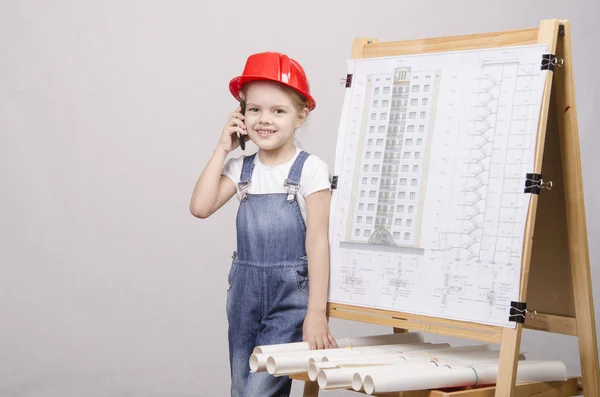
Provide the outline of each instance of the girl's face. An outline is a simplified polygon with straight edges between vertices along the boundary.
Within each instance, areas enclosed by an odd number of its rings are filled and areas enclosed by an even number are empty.
[[[308,113],[308,109],[299,112],[291,97],[275,83],[266,81],[258,81],[250,83],[246,91],[246,111],[244,121],[249,135],[253,142],[262,150],[288,149],[293,147],[294,130],[302,125]]]

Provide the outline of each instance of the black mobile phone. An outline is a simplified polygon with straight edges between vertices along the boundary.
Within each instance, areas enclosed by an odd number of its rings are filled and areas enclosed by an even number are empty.
[[[241,150],[245,150],[245,136],[243,135],[239,135],[239,138]],[[245,100],[241,100],[240,104],[241,110],[241,114],[244,115],[246,110]]]

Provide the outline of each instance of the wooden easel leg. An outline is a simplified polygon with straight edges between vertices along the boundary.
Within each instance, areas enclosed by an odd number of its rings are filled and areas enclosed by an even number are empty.
[[[303,397],[318,397],[319,391],[319,389],[318,382],[314,381],[315,382],[309,380],[305,381],[304,386]]]
[[[586,396],[600,396],[600,376],[598,351],[591,279],[584,197],[577,118],[577,109],[575,101],[574,78],[572,60],[572,53],[569,21],[561,21],[561,33],[558,40],[556,54],[557,58],[564,60],[563,66],[555,68],[556,99],[559,128],[567,221],[567,231],[570,250],[570,263],[573,285],[577,330],[582,371],[584,392]]]
[[[518,358],[520,351],[520,345],[522,330],[522,324],[518,323],[514,329],[507,328],[503,329],[502,333],[498,373],[496,388],[495,397],[509,397],[513,396],[517,370]]]

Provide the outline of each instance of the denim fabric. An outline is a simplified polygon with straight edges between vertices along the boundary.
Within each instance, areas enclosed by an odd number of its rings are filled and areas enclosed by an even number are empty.
[[[243,194],[237,217],[237,248],[229,275],[229,288],[227,294],[227,306],[230,366],[231,374],[231,396],[238,397],[288,397],[291,389],[291,380],[288,376],[275,377],[265,372],[250,373],[249,359],[255,346],[301,341],[303,322],[307,311],[309,287],[307,261],[305,246],[306,228],[297,202],[295,198],[304,162],[309,155],[305,152],[300,152],[295,161],[285,182],[288,193],[276,194]],[[253,167],[254,155],[245,158],[239,185],[240,191],[245,192],[250,184]]]

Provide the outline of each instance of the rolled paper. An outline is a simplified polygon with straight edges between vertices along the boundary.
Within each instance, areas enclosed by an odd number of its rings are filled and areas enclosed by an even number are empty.
[[[356,368],[337,368],[333,369],[329,369],[321,370],[318,374],[317,380],[320,387],[324,390],[329,390],[339,388],[344,388],[348,387],[352,385],[352,378],[355,372],[356,372]]]
[[[311,351],[299,351],[297,352],[283,352],[272,354],[265,354],[253,353],[250,357],[249,361],[250,371],[253,372],[262,372],[267,370],[267,361],[269,357],[273,355],[278,357],[281,356],[293,356],[302,357],[302,355],[307,355],[307,357],[310,357],[309,360],[313,360]]]
[[[311,349],[310,348],[308,342],[294,342],[290,343],[267,345],[263,345],[257,346],[253,349],[253,353],[258,354],[270,354],[274,353],[295,352],[307,351]],[[339,347],[344,347],[346,346],[341,346],[338,344]]]
[[[313,362],[309,364],[307,374],[310,380],[312,381],[316,381],[318,376],[319,372],[325,369],[332,369],[337,367],[337,364],[329,362]]]
[[[379,375],[389,373],[393,374],[404,373],[408,373],[416,371],[426,370],[428,368],[433,369],[438,367],[438,364],[428,359],[422,358],[418,358],[414,360],[383,367],[374,368],[372,367],[368,367],[358,368],[353,375],[351,385],[352,389],[356,391],[364,391],[364,381],[366,377],[375,374]]]
[[[427,358],[450,357],[475,356],[478,354],[482,354],[487,355],[489,350],[489,346],[485,345],[457,347],[453,348],[444,343],[445,344],[433,344],[425,349],[419,349],[411,351],[406,351],[400,355],[408,361],[417,358]],[[337,359],[331,359],[329,354],[323,357],[323,361],[334,361]],[[366,353],[365,357],[369,357]]]
[[[324,350],[314,350],[306,352],[299,352],[296,354],[273,354],[268,356],[266,364],[268,374],[277,376],[301,373],[307,371],[309,365],[308,361],[312,358],[318,361],[322,359]],[[337,353],[337,357],[364,356],[362,352],[356,349],[339,349],[345,351]]]
[[[435,368],[421,368],[417,370],[405,371],[386,371],[372,372],[364,377],[363,386],[364,392],[368,394],[400,391],[421,390],[439,387],[443,387],[437,385],[449,385],[456,386],[469,383],[474,381],[473,371],[469,374],[464,374],[457,370],[447,367],[439,367]],[[464,376],[459,378],[457,373]]]
[[[500,353],[498,350],[484,350],[482,351],[478,351],[467,353],[445,354],[439,354],[431,355],[430,358],[435,361],[454,360],[463,361],[476,360],[480,358],[498,358]]]
[[[360,347],[384,345],[397,344],[401,344],[422,343],[424,342],[422,334],[415,332],[409,332],[407,333],[386,334],[361,337],[348,337],[340,339],[340,341],[335,340],[340,348],[339,342],[345,347]]]
[[[567,370],[565,364],[561,361],[557,360],[551,361],[533,360],[527,361],[519,361],[517,367],[517,372],[516,383],[541,382],[563,381],[567,379]],[[474,368],[477,376],[476,385],[496,384],[499,365],[494,363],[493,365],[473,365],[468,368]]]
[[[427,346],[395,345],[368,346],[349,349],[353,351],[360,351],[363,356],[378,354],[408,354],[422,352],[425,354],[425,352],[442,350],[448,348],[449,344],[445,343],[439,344],[430,344]],[[345,353],[348,349],[335,349],[328,351],[322,355],[321,361],[334,361],[337,359],[347,356],[353,357],[357,355],[348,355]]]
[[[329,369],[324,369],[319,372],[317,378],[319,386],[324,390],[328,390],[342,388],[348,388],[353,387],[353,383],[354,375],[363,370],[367,371],[371,370],[392,371],[410,370],[416,368],[437,367],[438,364],[431,361],[423,361],[410,365],[405,362],[399,365],[389,364],[373,364],[366,366],[357,366],[341,367]]]
[[[313,350],[308,351],[277,353],[269,354],[266,360],[266,370],[272,375],[278,376],[296,374],[308,371],[310,363],[314,362],[327,361],[331,359],[346,359],[352,357],[364,357],[370,355],[387,354],[406,350],[427,348],[429,350],[434,350],[437,345],[430,344],[429,346],[405,344],[397,344],[393,345],[367,346],[362,347]],[[260,368],[260,363],[251,358],[251,364],[252,368]]]
[[[488,352],[479,352],[479,354],[474,354],[468,357],[448,357],[434,358],[431,360],[437,362],[440,366],[445,365],[454,366],[462,364],[465,365],[470,365],[476,363],[494,363],[498,361],[500,353],[499,351],[492,351]],[[517,357],[519,361],[526,360],[525,354],[521,354]]]
[[[435,356],[464,354],[468,355],[474,352],[485,351],[490,351],[490,345],[474,345],[472,346],[467,346],[449,347],[438,349],[434,352],[433,352],[428,355],[437,355]],[[414,354],[421,354],[421,351],[418,351]],[[408,355],[412,354],[409,351]]]
[[[432,360],[431,362],[436,364],[436,366],[440,367],[444,366],[452,368],[455,367],[463,367],[472,365],[493,364],[497,364],[499,359],[499,351],[495,351],[496,354],[481,355],[472,357],[460,358],[445,358]],[[518,360],[525,360],[525,356],[523,354],[519,354]]]
[[[355,372],[360,369],[372,366],[389,365],[396,365],[406,363],[406,360],[403,356],[394,354],[395,355],[364,356],[366,357],[353,357],[340,359],[333,362],[326,361],[316,362],[310,362],[308,369],[308,376],[311,381],[316,381],[321,370],[340,368],[353,368]],[[430,362],[429,358],[424,357],[420,359],[424,362]],[[420,361],[416,359],[412,361],[414,362]]]
[[[249,361],[250,371],[253,372],[262,372],[266,371],[266,363],[268,356],[267,354],[259,354],[253,353],[250,358]]]
[[[395,344],[423,343],[423,336],[417,332],[404,333],[376,335],[361,337],[350,337],[342,338],[336,341],[339,348],[346,348]],[[266,354],[286,352],[308,351],[310,348],[308,342],[295,342],[291,343],[266,345],[259,345],[254,348],[253,353],[260,354]]]
[[[484,351],[474,352],[469,356],[465,357],[455,356],[450,356],[439,358],[427,359],[427,361],[423,361],[424,357],[413,357],[405,362],[401,362],[390,366],[381,366],[376,368],[368,367],[364,367],[357,370],[353,376],[351,386],[356,391],[363,391],[365,378],[369,375],[376,372],[379,373],[391,371],[409,371],[422,368],[449,367],[466,366],[476,364],[488,364],[497,363],[499,356],[499,351]],[[519,357],[520,360],[525,360],[525,357],[522,353]]]
[[[353,367],[377,365],[391,365],[400,363],[407,360],[401,353],[391,352],[393,353],[375,354],[366,354],[363,356],[358,356],[338,358],[333,361],[329,361],[328,357],[324,357],[322,361],[318,361],[313,358],[309,359],[308,372],[309,380],[316,381],[320,370],[324,369]],[[439,346],[440,348],[449,346],[446,344],[412,344],[402,348],[402,352],[416,351],[421,349],[434,350]],[[421,359],[429,361],[428,356]]]
[[[425,369],[403,372],[375,372],[365,377],[363,384],[364,390],[367,394],[430,389],[463,386],[486,385],[495,384],[497,379],[499,364],[477,364],[461,367],[441,367],[430,369]],[[567,375],[565,365],[560,361],[518,361],[516,383],[529,382],[544,382],[566,380]]]

